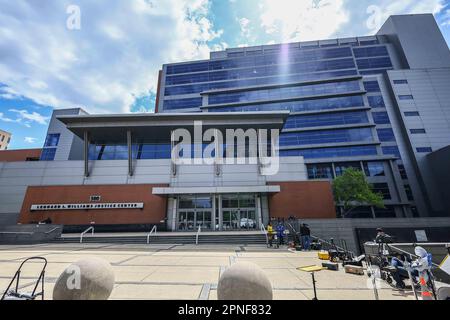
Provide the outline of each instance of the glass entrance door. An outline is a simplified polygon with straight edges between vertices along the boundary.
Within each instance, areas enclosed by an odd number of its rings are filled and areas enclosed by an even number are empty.
[[[256,217],[256,213],[255,209],[227,209],[223,211],[223,230],[251,230],[256,229],[257,225]]]
[[[224,231],[231,230],[253,230],[257,228],[256,199],[254,194],[232,194],[228,195],[222,195],[222,228]]]
[[[195,212],[193,211],[180,211],[179,213],[178,226],[178,230],[181,231],[193,231],[195,227]]]
[[[240,229],[248,229],[246,230],[256,229],[256,213],[254,209],[241,209],[240,212]]]
[[[206,230],[210,230],[212,227],[212,212],[210,211],[197,211],[196,214],[195,226],[195,230],[198,230],[199,225],[202,229]]]
[[[212,222],[213,215],[212,208],[212,201],[211,197],[207,196],[185,196],[179,197],[178,218],[177,223],[178,221],[177,231],[197,231],[200,226],[204,230],[212,230],[213,225]]]

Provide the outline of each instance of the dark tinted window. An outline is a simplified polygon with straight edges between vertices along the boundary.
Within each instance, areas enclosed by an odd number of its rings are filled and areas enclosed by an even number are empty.
[[[383,199],[388,200],[392,199],[391,198],[389,187],[387,183],[374,183],[372,187],[373,192],[377,193],[381,193],[383,197]]]

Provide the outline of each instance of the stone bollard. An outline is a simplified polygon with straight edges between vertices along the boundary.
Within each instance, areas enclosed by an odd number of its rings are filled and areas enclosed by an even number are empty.
[[[240,262],[233,265],[224,272],[219,281],[217,292],[219,300],[272,300],[273,298],[272,286],[270,281],[264,271],[258,266],[252,263],[244,262]]]
[[[67,267],[59,277],[55,284],[53,291],[53,300],[107,300],[112,292],[115,282],[115,278],[113,270],[110,264],[105,260],[94,257],[90,257],[76,262]]]
[[[450,300],[450,287],[446,286],[448,287],[440,287],[437,291],[437,300]]]

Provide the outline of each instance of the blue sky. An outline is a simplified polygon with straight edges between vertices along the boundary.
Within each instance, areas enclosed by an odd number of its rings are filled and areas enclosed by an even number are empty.
[[[450,0],[192,0],[44,0],[40,1],[28,0],[0,0],[0,128],[13,134],[11,149],[41,147],[44,141],[48,122],[53,108],[82,107],[92,113],[152,112],[154,105],[158,71],[163,63],[207,58],[211,50],[221,50],[230,47],[374,34],[390,14],[433,13],[448,43],[450,43]]]

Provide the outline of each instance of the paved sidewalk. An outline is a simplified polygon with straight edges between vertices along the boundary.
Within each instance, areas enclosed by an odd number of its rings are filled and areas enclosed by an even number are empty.
[[[22,260],[32,256],[44,256],[48,261],[45,289],[47,299],[51,299],[54,283],[62,271],[71,263],[83,258],[93,256],[103,258],[111,263],[115,272],[116,283],[110,299],[217,299],[217,284],[222,272],[235,262],[244,261],[252,262],[262,267],[271,280],[275,299],[309,300],[314,296],[310,274],[295,269],[300,266],[320,264],[316,252],[291,252],[285,249],[268,249],[263,246],[213,245],[145,245],[129,244],[119,245],[97,244],[48,244],[46,245],[16,246],[0,246],[0,294],[4,291]],[[341,299],[348,300],[374,300],[373,290],[367,287],[367,276],[348,275],[341,271],[321,271],[316,274],[318,299],[329,300]],[[32,263],[23,269],[21,284],[24,292],[30,290],[34,280],[40,271],[39,263]],[[402,299],[414,300],[412,292],[403,292],[392,290],[388,285],[382,285],[379,295],[382,300]]]

